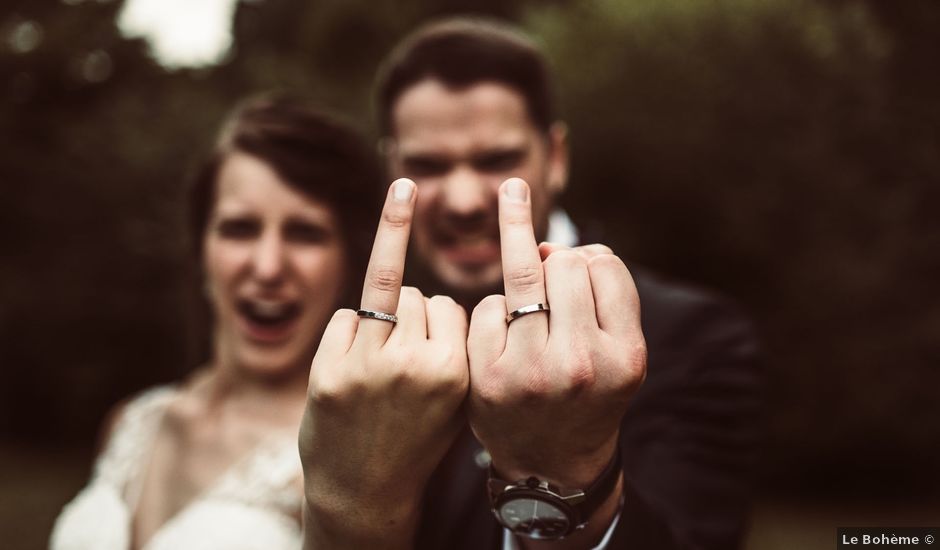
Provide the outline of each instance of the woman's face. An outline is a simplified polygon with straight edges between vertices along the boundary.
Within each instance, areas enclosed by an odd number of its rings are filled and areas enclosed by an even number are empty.
[[[289,374],[308,367],[318,341],[343,289],[346,260],[344,243],[334,213],[326,204],[290,188],[268,164],[253,156],[237,152],[227,156],[219,170],[215,200],[204,239],[204,266],[217,325],[215,330],[217,359],[225,364],[258,374],[275,376]]]

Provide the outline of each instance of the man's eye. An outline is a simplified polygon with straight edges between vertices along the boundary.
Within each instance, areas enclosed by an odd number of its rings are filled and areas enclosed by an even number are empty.
[[[497,153],[488,154],[475,159],[474,164],[477,169],[484,172],[504,172],[518,167],[523,158],[523,153],[519,151],[509,151]]]
[[[285,237],[288,241],[313,244],[327,242],[331,236],[330,232],[322,227],[310,224],[298,224],[290,224],[286,226],[284,231]]]
[[[218,226],[217,231],[223,237],[233,239],[246,239],[256,236],[260,230],[260,226],[256,221],[243,219],[238,219],[234,220],[224,220]]]
[[[406,159],[403,164],[405,173],[414,177],[424,177],[441,175],[446,173],[450,166],[445,162],[432,159],[416,159]]]

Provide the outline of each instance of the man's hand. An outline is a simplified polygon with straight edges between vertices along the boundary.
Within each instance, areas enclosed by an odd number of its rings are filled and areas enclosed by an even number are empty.
[[[577,251],[543,244],[544,263],[534,237],[528,185],[518,178],[505,181],[499,190],[499,216],[505,296],[489,296],[474,309],[469,330],[470,387],[469,414],[473,431],[492,456],[493,466],[502,478],[513,481],[533,474],[567,488],[587,488],[600,474],[614,455],[620,423],[629,399],[645,378],[646,350],[640,324],[639,301],[633,280],[623,262],[605,247],[593,246]],[[519,317],[507,326],[506,313],[534,303],[549,303],[550,313],[538,312]]]
[[[409,547],[416,527],[423,490],[429,476],[451,444],[465,418],[458,412],[467,394],[468,382],[466,313],[449,297],[426,298],[415,288],[401,286],[415,198],[415,185],[409,180],[397,180],[390,188],[374,243],[362,296],[362,309],[397,313],[398,323],[359,317],[351,310],[338,310],[326,329],[311,368],[307,405],[300,432],[300,450],[304,470],[306,503],[305,526],[307,547],[369,547],[376,548]]]

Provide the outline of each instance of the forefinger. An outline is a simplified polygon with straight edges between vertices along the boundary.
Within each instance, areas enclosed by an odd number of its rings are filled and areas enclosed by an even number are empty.
[[[401,178],[392,183],[388,192],[376,234],[366,274],[361,301],[361,308],[377,312],[393,314],[397,312],[415,201],[415,183],[409,179]],[[357,336],[374,341],[380,345],[386,341],[395,324],[383,320],[363,318],[359,324]]]

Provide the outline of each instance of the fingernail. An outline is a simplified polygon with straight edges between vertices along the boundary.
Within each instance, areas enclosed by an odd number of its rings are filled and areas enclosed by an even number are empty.
[[[511,178],[505,182],[505,191],[506,197],[512,200],[520,202],[525,202],[527,195],[527,185],[521,178]]]
[[[393,182],[393,197],[396,202],[409,202],[413,193],[414,188],[414,184],[410,179],[402,178]]]

